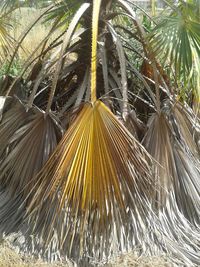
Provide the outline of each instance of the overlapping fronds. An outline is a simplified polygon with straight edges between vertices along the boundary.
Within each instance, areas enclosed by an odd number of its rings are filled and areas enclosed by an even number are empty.
[[[104,1],[105,5],[103,4],[101,8],[101,23],[98,48],[102,48],[100,53],[98,53],[97,64],[98,71],[97,84],[97,96],[106,98],[107,102],[113,102],[114,111],[118,111],[126,115],[129,110],[128,102],[128,67],[130,63],[127,50],[125,48],[128,42],[128,38],[118,31],[118,27],[121,21],[116,5],[108,1]],[[90,68],[91,52],[91,45],[88,41],[91,37],[91,20],[89,12],[90,8],[88,11],[81,15],[78,26],[74,30],[67,47],[64,52],[60,73],[56,89],[54,101],[56,110],[62,113],[72,107],[76,104],[89,99],[90,84],[89,79],[85,80],[85,70]],[[40,55],[40,59],[44,59],[44,66],[46,64],[43,77],[39,82],[37,98],[35,100],[35,104],[44,109],[46,104],[43,100],[52,84],[51,78],[55,70],[55,65],[58,58],[56,53],[49,57],[49,52],[56,47],[59,50],[62,43],[63,29],[61,35],[48,46],[47,43]],[[44,12],[43,17],[50,13],[54,13],[55,9],[63,5],[68,9],[68,5],[73,5],[76,10],[80,6],[84,6],[81,1],[73,3],[67,1],[67,3],[61,1],[54,7]],[[35,69],[34,66],[25,81],[24,89],[29,92],[34,88],[35,80]],[[33,54],[26,63],[22,75],[22,77],[30,66],[38,57],[34,58]],[[30,29],[28,29],[25,35],[19,40],[19,44],[23,46],[23,39]],[[58,20],[55,24],[54,31],[59,24],[59,16],[54,15]],[[45,37],[41,44],[44,45],[47,40],[51,35]],[[19,81],[19,76],[12,86],[13,88]],[[60,8],[60,11],[65,12],[64,8]],[[39,66],[43,63],[38,60]],[[82,90],[81,94],[77,93]],[[77,13],[73,17],[77,17]],[[133,84],[129,89],[133,88]],[[85,85],[82,87],[82,82]],[[126,42],[124,46],[125,37]],[[70,25],[71,23],[66,24]]]

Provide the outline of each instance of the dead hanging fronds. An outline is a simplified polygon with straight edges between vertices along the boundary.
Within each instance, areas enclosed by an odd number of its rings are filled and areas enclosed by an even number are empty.
[[[44,112],[33,107],[26,111],[25,106],[21,103],[17,102],[16,106],[10,108],[8,114],[5,112],[0,128],[1,137],[0,142],[1,146],[0,153],[1,158],[0,165],[1,172],[0,177],[0,194],[1,198],[0,219],[0,229],[7,234],[21,230],[17,227],[22,223],[21,216],[26,212],[26,205],[22,208],[22,203],[26,203],[26,198],[35,182],[33,178],[41,169],[52,153],[61,137],[62,131],[57,121],[52,114],[46,116]],[[10,225],[14,224],[15,224],[15,228],[11,230]]]
[[[181,129],[179,122],[176,118],[175,105],[174,107],[171,102],[166,102],[160,113],[153,114],[148,123],[148,129],[143,141],[144,146],[151,155],[158,163],[153,165],[155,175],[155,194],[152,200],[153,208],[159,219],[157,226],[157,230],[159,229],[165,243],[165,250],[176,255],[175,258],[180,259],[189,266],[198,266],[199,258],[199,246],[200,234],[199,230],[200,216],[200,190],[199,186],[200,168],[198,157],[195,157],[187,144],[193,144],[192,136],[183,134],[184,130],[186,134],[189,129]]]
[[[62,134],[61,135],[62,130],[57,119],[51,113],[47,114],[43,111],[33,106],[34,95],[36,94],[38,85],[37,82],[27,104],[15,98],[5,99],[4,104],[2,118],[0,125],[0,165],[1,173],[0,177],[1,189],[10,192],[10,196],[20,192],[24,186],[31,182],[31,178],[40,170],[55,148]]]
[[[9,108],[2,101],[2,111],[4,106],[3,118],[0,125],[0,166],[1,172],[0,177],[1,189],[6,190],[12,196],[20,192],[22,197],[21,191],[26,187],[28,191],[32,186],[31,180],[40,170],[53,151],[61,137],[62,131],[59,121],[53,114],[50,109],[52,104],[58,80],[59,72],[62,62],[65,50],[71,39],[72,34],[81,16],[89,6],[89,4],[83,4],[68,29],[65,36],[61,53],[58,63],[58,69],[54,78],[47,103],[46,112],[33,106],[34,99],[41,81],[44,77],[46,73],[45,64],[42,65],[42,69],[37,75],[33,88],[28,101],[23,101],[23,102],[13,98]],[[27,191],[22,193],[26,196]],[[8,94],[10,90],[6,93]],[[8,202],[7,209],[9,204]]]

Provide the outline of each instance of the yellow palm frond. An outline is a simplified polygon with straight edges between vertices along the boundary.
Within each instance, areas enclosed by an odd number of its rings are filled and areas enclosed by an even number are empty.
[[[81,112],[61,141],[55,151],[42,170],[35,178],[35,185],[30,203],[27,212],[31,218],[31,223],[34,222],[34,234],[41,236],[46,247],[56,247],[65,254],[74,257],[73,250],[76,246],[78,258],[87,252],[94,257],[94,249],[96,246],[96,254],[107,244],[107,250],[109,251],[112,242],[111,237],[115,235],[115,240],[120,247],[127,235],[132,237],[137,232],[141,232],[142,227],[147,227],[147,221],[148,213],[146,204],[154,191],[149,164],[150,160],[143,149],[140,145],[102,102],[96,101],[93,106],[90,104],[84,106]],[[139,217],[141,221],[133,227],[133,222],[132,218],[133,214]],[[52,238],[56,235],[56,239]]]

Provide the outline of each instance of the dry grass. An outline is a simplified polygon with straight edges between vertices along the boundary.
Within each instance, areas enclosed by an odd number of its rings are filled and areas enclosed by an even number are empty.
[[[41,19],[32,29],[24,40],[22,44],[22,49],[19,50],[19,57],[21,61],[26,60],[29,55],[35,50],[38,45],[47,35],[51,27],[51,25],[46,23],[42,23]],[[12,34],[15,39],[15,40],[19,40],[21,36],[36,19],[42,12],[42,11],[37,9],[31,8],[21,8],[21,9],[14,12],[13,16],[15,21]],[[53,40],[58,34],[56,33],[52,35],[51,40]],[[36,55],[40,53],[40,48],[36,53]]]
[[[55,263],[52,264],[43,262],[42,260],[35,260],[28,257],[21,256],[18,252],[11,248],[11,247],[8,242],[3,242],[0,246],[0,267],[77,267],[77,265],[71,263],[67,264]],[[136,257],[131,253],[124,255],[117,258],[113,260],[108,264],[104,265],[104,267],[171,267],[174,265],[168,261],[163,257],[144,257],[138,258]]]
[[[73,265],[71,264],[66,264],[64,265],[60,263],[53,263],[55,264],[46,263],[41,260],[35,260],[21,255],[11,248],[7,243],[2,243],[4,244],[0,245],[0,267],[43,267],[73,267]]]
[[[137,258],[137,257],[132,254],[134,253],[130,253],[119,257],[105,267],[171,267],[175,266],[171,263],[171,261],[163,257],[141,257]]]

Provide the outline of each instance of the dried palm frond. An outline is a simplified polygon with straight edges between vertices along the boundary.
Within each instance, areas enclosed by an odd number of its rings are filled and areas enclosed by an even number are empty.
[[[27,211],[29,222],[32,228],[31,233],[42,238],[45,249],[49,247],[55,252],[58,248],[62,254],[76,258],[91,256],[102,258],[106,251],[109,255],[113,237],[119,250],[123,250],[124,238],[134,239],[135,232],[142,232],[142,228],[147,226],[147,196],[150,197],[153,193],[152,181],[150,175],[151,171],[148,164],[149,160],[144,150],[102,102],[98,101],[91,105],[85,105],[77,118],[64,136],[55,151],[42,170],[34,179],[35,185],[31,191]],[[132,222],[132,216],[140,218],[141,222]],[[142,234],[137,236],[138,246],[142,241]]]
[[[6,111],[3,115],[3,119],[0,125],[0,131],[1,137],[0,142],[2,142],[0,150],[1,176],[0,174],[1,187],[5,187],[12,195],[20,191],[31,179],[40,169],[48,158],[55,147],[59,138],[59,124],[50,111],[58,79],[59,72],[57,70],[56,74],[47,104],[46,112],[32,107],[35,95],[39,85],[45,73],[42,65],[42,69],[38,74],[33,87],[29,100],[27,104],[21,103],[17,100],[14,101],[17,102]],[[65,37],[63,45],[62,54],[58,62],[60,67],[62,59],[66,47],[74,30],[74,28],[77,24],[80,17],[89,5],[86,4],[81,7],[79,12],[70,25]],[[31,182],[28,186],[31,187]]]
[[[6,218],[9,217],[10,223],[20,221],[20,217],[17,212],[28,194],[30,189],[33,185],[32,180],[33,176],[38,173],[55,148],[61,136],[62,130],[57,121],[51,113],[47,115],[42,111],[36,108],[30,108],[27,111],[27,107],[16,99],[11,99],[11,101],[7,101],[4,110],[3,118],[0,124],[0,167],[1,171],[0,180],[0,193],[1,199],[0,222],[1,231],[7,231],[7,226]],[[25,206],[22,210],[20,208],[21,214],[25,214]],[[25,190],[22,192],[22,187]],[[14,231],[17,231],[17,227]]]
[[[159,229],[165,243],[165,250],[173,254],[175,253],[177,258],[182,260],[190,266],[198,266],[199,256],[199,246],[200,234],[199,230],[200,216],[200,189],[199,185],[200,169],[200,165],[199,161],[189,149],[186,144],[193,144],[193,137],[187,134],[188,129],[181,128],[179,124],[180,121],[176,121],[176,106],[170,105],[170,103],[166,102],[160,113],[153,114],[149,121],[148,129],[143,141],[144,146],[147,150],[158,163],[153,166],[154,171],[156,175],[156,186],[155,197],[152,203],[153,209],[156,213],[159,219],[157,226],[157,230]],[[185,142],[183,138],[187,139]]]
[[[7,150],[0,165],[0,176],[1,186],[5,186],[11,195],[19,191],[27,185],[32,186],[31,182],[31,178],[40,171],[40,170],[53,151],[56,146],[60,136],[58,124],[52,116],[45,116],[45,113],[39,110],[35,109],[30,109],[27,113],[23,112],[21,116],[26,116],[26,121],[21,120],[21,126],[17,125],[17,130],[13,127],[15,131],[8,139],[8,127],[4,129],[4,134],[2,130],[1,141],[5,140],[4,144],[5,144]],[[2,124],[0,127],[0,133],[2,128]],[[18,115],[15,119],[19,119]],[[8,126],[10,126],[10,122],[9,120]],[[13,114],[10,115],[13,117]]]
[[[7,100],[5,105],[4,106],[2,120],[0,124],[0,143],[1,141],[0,150],[0,162],[2,161],[2,157],[5,156],[7,147],[9,143],[9,141],[14,135],[17,130],[24,124],[27,119],[27,114],[24,106],[16,99],[12,99],[6,108]]]
[[[156,114],[152,115],[149,123],[149,127],[143,142],[148,151],[156,160],[161,165],[155,165],[155,171],[157,175],[157,183],[160,189],[157,192],[156,202],[155,203],[157,208],[161,207],[164,208],[171,197],[171,193],[174,197],[172,206],[177,205],[178,208],[187,219],[195,225],[200,224],[200,189],[199,185],[200,169],[199,155],[192,153],[197,151],[191,132],[193,130],[187,127],[187,121],[183,122],[185,118],[182,110],[182,115],[175,104],[171,109],[169,103],[166,103],[160,115]]]

